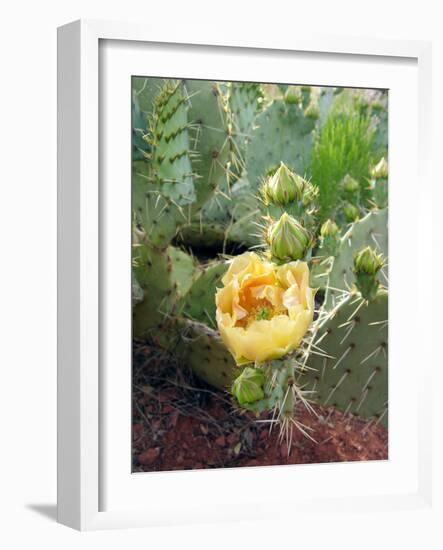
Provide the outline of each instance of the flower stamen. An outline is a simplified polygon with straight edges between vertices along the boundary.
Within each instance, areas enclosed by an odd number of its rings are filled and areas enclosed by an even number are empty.
[[[255,315],[255,319],[258,320],[268,320],[271,318],[272,314],[272,313],[269,308],[265,307],[263,307],[259,309]]]

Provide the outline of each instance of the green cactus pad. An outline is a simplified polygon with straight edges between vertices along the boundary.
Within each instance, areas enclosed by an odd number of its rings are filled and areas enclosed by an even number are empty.
[[[248,247],[256,245],[263,241],[261,225],[263,224],[263,210],[264,206],[261,200],[259,199],[257,190],[252,189],[248,179],[244,176],[236,181],[232,188],[231,195],[232,199],[230,212],[231,218],[231,222],[228,228],[228,239],[232,241]]]
[[[306,365],[310,368],[300,375],[298,382],[304,389],[312,392],[311,399],[324,406],[333,406],[347,413],[354,414],[366,419],[378,419],[383,425],[387,426],[388,373],[388,293],[381,289],[376,299],[368,303],[362,299],[359,293],[352,293],[335,306],[334,315],[323,323],[317,337],[318,346],[330,357],[323,357],[312,353]]]
[[[261,215],[256,220],[252,216],[241,218],[233,223],[229,229],[228,236],[229,241],[237,243],[242,246],[249,247],[255,247],[261,244],[263,240],[261,236],[261,229],[254,223],[260,223]]]
[[[179,227],[183,224],[188,224],[188,213],[186,208],[183,208],[174,203],[152,184],[149,174],[149,167],[146,161],[138,161],[133,163],[132,186],[133,206],[136,224],[143,228],[149,241],[153,246],[160,247],[166,247],[171,241],[176,234]]]
[[[133,333],[135,337],[144,337],[152,329],[162,324],[167,317],[173,314],[176,298],[176,286],[171,275],[172,269],[172,262],[171,257],[167,250],[160,250],[144,244],[140,244],[133,247],[133,268],[136,279],[144,293],[144,300],[133,308]]]
[[[172,264],[171,279],[173,285],[177,290],[178,297],[184,296],[190,289],[195,279],[200,274],[196,260],[189,254],[177,247],[169,246],[168,251]]]
[[[133,160],[141,160],[149,154],[150,148],[148,143],[145,138],[148,133],[148,121],[149,117],[152,113],[154,100],[156,96],[160,91],[165,82],[164,79],[147,77],[132,77],[132,117],[133,139]]]
[[[137,304],[142,302],[144,298],[144,292],[137,280],[135,276],[134,271],[132,271],[131,274],[131,284],[132,304],[133,306],[137,305]]]
[[[142,112],[139,105],[138,98],[133,91],[132,100],[132,146],[133,144],[132,152],[133,160],[140,160],[146,158],[150,149],[145,137],[148,131],[147,126],[148,120],[146,114]]]
[[[227,391],[230,389],[232,382],[240,372],[231,355],[222,341],[217,331],[204,324],[189,320],[181,319],[178,323],[179,336],[176,341],[174,351],[187,365],[194,373],[213,387]]]
[[[132,86],[133,94],[137,99],[141,111],[147,115],[152,114],[155,98],[160,92],[162,88],[165,84],[166,80],[162,78],[144,77],[132,77]]]
[[[162,193],[180,206],[184,206],[193,203],[196,197],[190,155],[190,142],[188,130],[187,102],[188,98],[180,82],[171,81],[164,85],[154,101],[154,107],[152,115],[149,141],[152,148],[152,166],[153,176],[156,184],[160,185]]]
[[[199,322],[204,323],[212,328],[216,328],[215,312],[216,308],[215,303],[215,295],[217,287],[221,285],[221,279],[227,270],[228,266],[225,262],[213,262],[207,266],[193,284],[179,306],[181,313],[186,317]]]
[[[133,247],[133,277],[134,315],[134,336],[141,337],[146,335],[148,331],[163,324],[167,320],[176,313],[178,300],[185,295],[191,287],[195,278],[199,275],[198,267],[194,258],[179,248],[170,246],[166,249],[158,249],[146,244],[138,244]]]
[[[388,213],[387,209],[371,212],[360,220],[352,224],[341,240],[338,253],[334,260],[329,276],[328,286],[337,289],[349,289],[355,282],[355,276],[353,272],[353,260],[355,253],[366,246],[374,247],[377,252],[382,253],[385,258],[388,256],[388,233],[387,229],[388,217]],[[382,274],[380,277],[382,284],[386,285],[387,281]]]
[[[225,194],[229,194],[228,170],[229,150],[227,124],[227,119],[223,97],[219,86],[213,82],[193,80],[185,80],[184,85],[189,97],[190,104],[188,118],[194,130],[192,149],[196,153],[192,160],[193,168],[196,175],[195,184],[197,199],[194,210],[200,209],[218,190]],[[218,203],[204,207],[217,211]],[[213,211],[212,218],[208,216],[213,222],[216,216]]]
[[[375,179],[370,182],[371,194],[371,201],[375,204],[377,208],[382,209],[388,207],[388,182],[387,178],[383,179]]]
[[[333,266],[334,258],[330,256],[323,254],[323,250],[319,249],[316,255],[311,258],[310,265],[310,286],[313,288],[324,289],[327,287],[329,274]]]
[[[228,84],[228,97],[232,126],[233,138],[231,144],[231,169],[240,177],[245,167],[245,157],[247,148],[251,139],[252,134],[257,116],[261,109],[261,101],[263,98],[263,93],[260,84],[234,82]]]
[[[156,247],[166,247],[176,234],[180,226],[189,223],[191,214],[190,208],[196,197],[191,163],[187,113],[187,97],[180,82],[167,82],[160,90],[153,103],[149,133],[147,137],[151,151],[149,161],[145,160],[133,162],[133,207],[135,214],[135,222],[143,228],[151,244]]]
[[[276,100],[256,118],[257,127],[252,134],[252,138],[246,156],[246,164],[247,174],[253,190],[258,190],[263,176],[283,162],[297,173],[303,176],[307,173],[310,163],[310,158],[313,141],[313,130],[316,124],[312,119],[306,118],[298,105],[286,104],[282,101]]]
[[[329,88],[322,89],[320,93],[319,100],[319,106],[320,112],[319,125],[322,126],[326,119],[333,102],[334,96],[334,87],[327,87]]]

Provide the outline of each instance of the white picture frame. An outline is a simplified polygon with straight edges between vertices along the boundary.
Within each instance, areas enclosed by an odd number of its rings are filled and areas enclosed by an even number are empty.
[[[119,314],[108,317],[128,320],[129,293],[114,293],[117,288],[126,288],[130,257],[119,277],[105,282],[107,268],[125,256],[126,220],[117,210],[128,201],[128,185],[122,185],[126,195],[115,194],[117,174],[124,183],[130,168],[121,157],[112,165],[100,165],[104,147],[124,149],[125,141],[112,141],[109,136],[122,135],[127,141],[129,134],[101,128],[99,117],[110,101],[119,101],[119,88],[101,104],[100,86],[110,84],[108,78],[138,74],[127,64],[149,48],[152,67],[166,49],[174,52],[164,76],[173,70],[174,57],[184,56],[176,62],[186,77],[220,78],[222,57],[237,59],[236,67],[243,67],[244,80],[253,79],[259,63],[239,63],[240,56],[273,56],[276,72],[279,60],[291,55],[323,57],[323,65],[343,60],[343,72],[349,64],[361,64],[371,73],[370,65],[383,61],[391,67],[374,71],[365,80],[361,72],[354,75],[366,87],[374,86],[397,72],[409,77],[399,66],[411,67],[411,82],[419,83],[406,94],[417,117],[410,126],[418,135],[418,145],[406,136],[398,152],[408,153],[408,168],[395,164],[395,147],[391,167],[392,178],[402,178],[405,190],[410,189],[411,174],[417,169],[421,192],[431,198],[433,191],[429,171],[431,48],[430,43],[317,36],[298,33],[296,38],[225,40],[221,35],[206,37],[200,32],[191,47],[188,33],[167,35],[163,29],[119,22],[79,21],[60,27],[58,37],[58,121],[58,216],[59,224],[58,255],[59,300],[58,309],[58,522],[81,530],[158,525],[269,517],[266,502],[286,502],[301,515],[334,506],[343,513],[357,507],[362,510],[430,509],[432,500],[431,435],[430,429],[431,403],[425,392],[431,383],[432,346],[424,350],[423,364],[417,380],[407,375],[402,391],[411,393],[408,421],[418,428],[409,462],[401,461],[401,437],[396,448],[395,435],[401,426],[394,416],[391,430],[394,458],[386,464],[355,464],[299,467],[254,468],[225,471],[207,471],[134,475],[126,467],[130,446],[125,400],[130,372],[104,364],[103,330],[127,334],[127,327],[113,323],[104,330],[104,308],[110,307]],[[393,185],[390,235],[401,248],[401,233],[407,220],[401,210],[418,203],[418,213],[408,228],[417,237],[431,233],[432,220],[417,197],[404,196],[401,203]],[[246,496],[233,504],[226,492],[217,502],[183,503],[183,492],[193,486],[199,499],[212,483],[219,487],[242,484]],[[430,313],[432,286],[418,264],[410,268],[411,275],[418,281],[421,301],[414,286],[413,308],[414,323]],[[210,61],[215,54],[221,62],[212,76],[201,57],[198,69],[186,60],[199,55]],[[140,505],[140,486],[156,496],[155,504]],[[109,252],[110,218],[114,223],[113,244],[124,256]],[[290,478],[299,488],[299,496],[289,496],[284,488]],[[124,342],[112,355],[126,361],[130,356]],[[116,129],[124,129],[128,118],[114,110]],[[390,258],[390,273],[399,272],[400,253]],[[432,242],[428,239],[422,246],[422,253],[431,263]],[[324,83],[342,85],[345,80],[329,75]],[[326,492],[314,485],[323,486],[332,473],[335,480]],[[404,372],[413,374],[406,354],[397,358],[405,362]],[[103,172],[109,175],[110,188],[103,189]],[[363,476],[369,481],[361,491],[355,490]],[[258,479],[264,480],[265,491],[255,491]],[[406,412],[406,403],[398,391],[398,404]],[[273,82],[284,76],[276,74],[262,79]],[[108,303],[111,291],[117,297],[114,304]],[[275,507],[275,518],[285,514]],[[395,291],[390,306],[396,308]],[[114,440],[109,436],[111,421]],[[414,324],[408,328],[413,338]],[[130,159],[129,147],[124,154]],[[119,390],[126,393],[120,400]]]

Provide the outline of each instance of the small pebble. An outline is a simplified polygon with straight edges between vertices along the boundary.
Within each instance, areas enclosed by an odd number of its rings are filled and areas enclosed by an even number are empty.
[[[138,459],[141,465],[148,465],[153,463],[158,457],[160,453],[159,448],[150,448],[145,451],[139,455]]]

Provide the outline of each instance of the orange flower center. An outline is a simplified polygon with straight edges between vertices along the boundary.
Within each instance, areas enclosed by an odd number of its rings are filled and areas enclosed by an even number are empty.
[[[237,320],[236,326],[245,327],[249,326],[254,320],[268,320],[278,314],[285,312],[286,308],[277,307],[266,298],[258,298],[254,293],[255,288],[266,285],[272,286],[276,286],[277,282],[274,274],[266,274],[261,276],[256,277],[244,282],[239,292],[239,304],[244,310],[248,312],[247,316]]]

